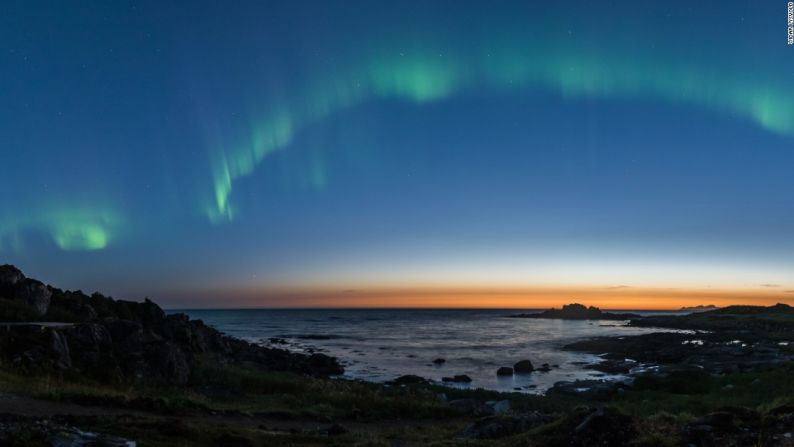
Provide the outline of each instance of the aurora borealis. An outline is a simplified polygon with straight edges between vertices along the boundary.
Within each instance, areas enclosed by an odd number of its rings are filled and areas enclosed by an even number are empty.
[[[15,2],[4,5],[2,33],[2,189],[7,192],[0,214],[0,257],[32,273],[75,288],[96,287],[123,296],[150,295],[167,304],[212,306],[457,305],[528,306],[569,301],[563,297],[576,294],[619,307],[659,307],[732,301],[784,302],[794,300],[794,49],[785,44],[785,3],[593,2],[275,2],[198,2],[188,8],[154,2],[119,2],[91,5]]]

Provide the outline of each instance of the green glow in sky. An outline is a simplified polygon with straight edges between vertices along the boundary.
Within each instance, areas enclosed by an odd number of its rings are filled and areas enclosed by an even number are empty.
[[[113,240],[119,235],[122,219],[117,213],[105,210],[66,209],[60,210],[40,212],[24,218],[3,219],[0,224],[0,251],[19,251],[21,242],[20,232],[33,230],[49,237],[58,248],[64,251],[87,251],[104,249]]]
[[[210,147],[214,196],[206,211],[213,223],[235,218],[230,198],[236,181],[253,173],[258,165],[271,153],[289,146],[298,132],[332,114],[364,102],[394,99],[418,104],[442,100],[456,94],[483,89],[506,91],[540,89],[559,93],[562,98],[594,97],[600,98],[650,99],[672,104],[695,107],[745,118],[769,131],[785,135],[794,135],[794,93],[779,83],[761,78],[752,79],[734,72],[720,71],[706,62],[695,64],[617,50],[597,52],[590,50],[496,44],[493,51],[429,54],[425,51],[383,50],[377,56],[355,61],[350,69],[320,76],[305,91],[296,93],[292,101],[271,109],[251,125],[251,137],[238,145]],[[322,189],[328,180],[320,165],[315,164],[309,167],[315,188]]]

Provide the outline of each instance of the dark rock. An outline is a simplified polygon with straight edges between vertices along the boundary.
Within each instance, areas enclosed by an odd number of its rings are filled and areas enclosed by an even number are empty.
[[[507,367],[501,367],[496,371],[497,376],[512,376],[513,374],[513,368]]]
[[[53,351],[55,354],[56,362],[55,366],[59,369],[64,370],[69,370],[72,366],[72,362],[68,343],[65,336],[64,336],[58,331],[51,330],[49,332],[52,342],[51,346]]]
[[[535,369],[531,361],[525,359],[518,362],[514,364],[513,368],[516,373],[532,373]]]
[[[416,375],[412,375],[404,375],[386,383],[390,385],[394,385],[398,386],[405,385],[415,385],[420,384],[422,385],[430,383],[428,380],[422,377]]]
[[[146,350],[146,359],[151,368],[152,372],[158,378],[167,383],[186,384],[190,376],[190,368],[187,357],[184,352],[175,344],[171,342],[165,342],[163,343],[158,343]]]
[[[16,284],[23,280],[25,278],[22,272],[12,265],[4,264],[6,265],[0,265],[0,298],[12,299],[14,295],[14,291]]]
[[[628,374],[632,368],[636,366],[636,362],[616,360],[606,360],[596,364],[585,365],[586,368],[610,374]]]
[[[473,381],[472,380],[469,376],[465,375],[456,375],[452,377],[443,377],[442,380],[444,382],[465,383],[469,383]]]
[[[336,359],[322,354],[305,355],[256,345],[224,335],[199,320],[191,320],[184,314],[167,315],[158,305],[148,299],[141,303],[130,301],[114,300],[97,293],[88,296],[79,291],[71,292],[45,286],[40,282],[26,278],[12,266],[0,266],[0,297],[27,303],[40,314],[48,311],[47,318],[60,318],[77,323],[55,324],[23,323],[6,326],[6,330],[0,331],[0,363],[28,371],[70,371],[107,382],[149,382],[186,384],[196,364],[209,360],[220,366],[235,364],[270,371],[286,371],[322,377],[343,373],[343,369]]]
[[[445,359],[441,358],[435,358],[432,363],[437,364],[435,365],[440,365],[445,363],[446,361]]]
[[[39,316],[45,315],[49,309],[52,292],[42,283],[38,281],[30,279],[25,279],[16,283],[15,290],[15,298],[24,302],[36,311]]]

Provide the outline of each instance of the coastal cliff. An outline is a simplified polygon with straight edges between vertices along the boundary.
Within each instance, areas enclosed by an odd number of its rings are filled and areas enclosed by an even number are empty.
[[[283,371],[322,377],[344,373],[336,359],[322,354],[307,355],[256,345],[224,335],[199,320],[192,320],[183,314],[167,314],[155,303],[147,299],[142,302],[117,300],[95,293],[89,296],[79,291],[64,291],[25,277],[21,271],[11,265],[2,265],[0,271],[0,362],[20,371],[35,373],[56,373],[90,378],[109,383],[160,383],[181,385],[189,382],[195,371],[210,364],[225,365],[244,365],[267,371]]]

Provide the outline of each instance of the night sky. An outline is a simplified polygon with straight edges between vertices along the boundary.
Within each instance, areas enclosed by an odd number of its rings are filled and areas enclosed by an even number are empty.
[[[0,7],[0,191],[0,261],[18,265],[26,274],[65,288],[103,291],[118,298],[139,299],[145,295],[171,307],[298,306],[432,306],[537,307],[577,300],[606,307],[661,308],[700,304],[794,302],[794,46],[786,45],[786,1],[599,1],[521,2],[401,1],[66,2],[6,1]]]

